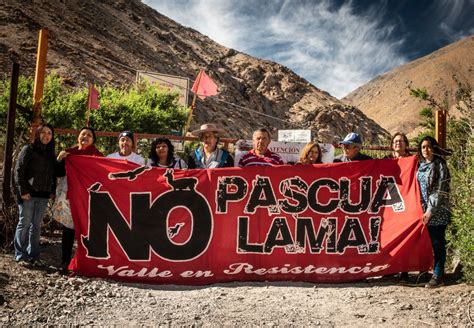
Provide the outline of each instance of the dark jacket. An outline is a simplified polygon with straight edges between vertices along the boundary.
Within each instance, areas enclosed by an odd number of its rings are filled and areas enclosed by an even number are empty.
[[[15,171],[15,177],[19,194],[22,195],[29,194],[33,197],[49,198],[53,194],[55,194],[56,185],[55,178],[55,157],[42,148],[31,145],[24,146],[19,155]]]
[[[426,182],[428,199],[423,209],[428,212],[435,214],[442,208],[449,209],[450,178],[450,172],[445,162],[435,158],[431,165],[427,164],[424,162],[419,163],[418,172],[424,168],[426,172]]]

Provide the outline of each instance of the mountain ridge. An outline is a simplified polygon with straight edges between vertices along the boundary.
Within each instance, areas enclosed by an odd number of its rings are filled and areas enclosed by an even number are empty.
[[[7,0],[0,6],[0,20],[2,27],[0,34],[0,66],[6,73],[13,58],[21,63],[21,73],[33,76],[39,28],[47,27],[49,31],[48,72],[54,71],[64,78],[69,85],[84,86],[88,81],[123,86],[129,85],[135,81],[135,73],[129,69],[151,71],[194,78],[202,67],[218,85],[220,94],[197,102],[194,121],[191,130],[206,122],[217,123],[227,130],[227,137],[250,138],[253,130],[261,126],[269,128],[276,137],[276,129],[307,128],[312,130],[315,138],[323,142],[336,142],[350,131],[360,132],[367,143],[382,143],[389,133],[353,106],[348,106],[328,93],[319,89],[281,64],[255,58],[232,49],[224,47],[193,29],[182,26],[137,0],[74,1],[52,0],[48,2],[29,0],[19,2]],[[222,105],[219,100],[250,109],[265,115],[257,115],[233,106]],[[332,121],[343,119],[346,125]]]
[[[424,88],[439,101],[443,100],[447,91],[448,100],[451,104],[455,102],[456,83],[452,77],[453,75],[462,82],[474,86],[474,36],[469,36],[438,50],[430,54],[400,66],[377,77],[352,92],[341,100],[346,103],[359,108],[370,118],[392,133],[399,131],[411,134],[416,134],[418,126],[422,119],[418,112],[427,105],[409,94],[408,86],[416,88]]]

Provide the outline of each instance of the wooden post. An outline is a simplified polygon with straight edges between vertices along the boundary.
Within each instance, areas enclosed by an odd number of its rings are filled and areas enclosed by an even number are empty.
[[[438,110],[436,111],[435,120],[435,129],[436,139],[441,148],[446,149],[446,111],[444,110]]]
[[[7,209],[12,204],[11,191],[11,182],[13,145],[16,108],[18,90],[19,76],[19,71],[20,65],[17,63],[13,63],[10,87],[9,108],[7,116],[6,145],[5,143],[3,172],[2,193],[3,201]]]
[[[33,115],[31,131],[30,137],[30,141],[32,141],[34,137],[34,132],[40,123],[41,119],[41,104],[43,96],[45,75],[46,62],[48,43],[48,28],[42,28],[39,33],[39,38],[37,54],[36,68],[34,85],[33,96]]]

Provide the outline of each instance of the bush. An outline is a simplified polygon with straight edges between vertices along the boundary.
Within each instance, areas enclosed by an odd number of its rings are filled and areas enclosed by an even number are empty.
[[[453,152],[449,162],[452,178],[451,184],[452,188],[451,194],[453,218],[451,226],[448,232],[448,237],[451,245],[462,264],[466,280],[474,282],[474,206],[474,111],[472,91],[471,87],[456,80],[458,86],[456,94],[457,108],[462,113],[462,119],[449,119],[447,130],[447,145]]]

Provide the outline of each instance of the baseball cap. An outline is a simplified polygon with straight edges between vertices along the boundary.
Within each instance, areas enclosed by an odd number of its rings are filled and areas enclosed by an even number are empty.
[[[344,138],[345,139],[338,144],[344,144],[346,145],[355,143],[360,144],[362,144],[362,140],[359,134],[354,132],[351,132]]]

